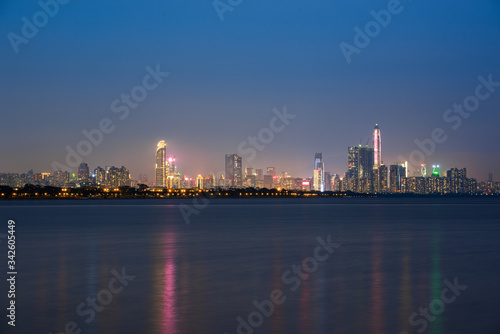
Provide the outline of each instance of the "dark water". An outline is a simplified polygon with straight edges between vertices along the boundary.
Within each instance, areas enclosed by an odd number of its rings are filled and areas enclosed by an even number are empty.
[[[7,325],[7,286],[5,278],[0,282],[1,333],[138,333],[238,333],[238,316],[245,321],[240,333],[419,333],[500,333],[500,200],[480,199],[312,199],[213,200],[186,224],[179,211],[178,204],[193,205],[191,201],[136,200],[0,202],[1,277],[7,276],[7,220],[16,220],[17,269],[15,329]],[[319,246],[318,237],[327,242],[328,237],[336,245],[329,250]],[[275,301],[281,305],[266,302],[274,289]],[[264,305],[264,317],[252,302]],[[122,270],[131,277],[115,280]],[[294,273],[303,260],[309,275],[299,268]],[[460,286],[450,290],[443,280]],[[427,309],[428,315],[419,314],[419,308]],[[413,326],[408,323],[413,313]]]

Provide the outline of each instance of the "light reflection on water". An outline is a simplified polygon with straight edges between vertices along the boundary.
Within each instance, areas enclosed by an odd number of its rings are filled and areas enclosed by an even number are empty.
[[[428,211],[421,208],[426,203],[415,206],[399,206],[389,203],[377,205],[319,205],[251,200],[249,206],[233,204],[209,206],[188,226],[183,223],[176,206],[146,205],[144,200],[138,205],[120,206],[93,204],[91,210],[72,204],[66,208],[59,203],[52,208],[50,202],[39,208],[32,205],[27,210],[21,203],[1,209],[18,220],[19,250],[18,307],[19,321],[16,332],[61,332],[69,321],[74,321],[84,333],[159,333],[163,334],[206,333],[237,333],[238,317],[248,320],[248,315],[256,309],[252,302],[266,300],[273,289],[281,289],[287,298],[282,305],[274,305],[274,311],[254,333],[384,333],[415,332],[418,328],[407,323],[411,314],[440,296],[444,278],[452,281],[454,277],[470,287],[429,324],[426,333],[497,332],[500,326],[493,320],[500,292],[496,285],[500,260],[498,205],[465,204],[457,206],[429,204]],[[107,286],[113,269],[120,271],[122,267],[136,278],[89,323],[76,313],[77,306]],[[300,280],[300,287],[295,291],[281,278],[284,272],[313,254],[317,236],[326,237],[343,244],[306,279]],[[12,332],[10,328],[0,327],[2,333]],[[479,323],[473,323],[478,318],[487,319]]]

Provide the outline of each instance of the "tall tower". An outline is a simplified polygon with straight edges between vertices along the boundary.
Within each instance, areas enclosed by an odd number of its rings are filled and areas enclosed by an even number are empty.
[[[158,187],[165,187],[166,185],[167,168],[166,163],[166,145],[165,141],[160,141],[157,145],[155,156],[155,185]]]
[[[378,169],[380,167],[381,163],[381,139],[380,130],[377,123],[376,123],[373,134],[374,156],[374,168]]]
[[[346,175],[347,186],[347,190],[351,191],[356,192],[358,191],[359,165],[359,147],[355,146],[349,146],[348,149],[348,169]]]
[[[373,192],[373,181],[374,159],[374,149],[369,147],[360,147],[358,151],[358,171],[359,175],[358,186],[358,192],[367,193]]]
[[[322,153],[317,153],[315,154],[314,163],[313,178],[314,186],[314,190],[317,191],[321,191],[321,192],[325,191],[325,180],[324,163],[322,159]]]
[[[229,186],[239,188],[243,187],[243,175],[242,158],[236,154],[225,154],[225,171],[226,175],[225,176],[228,181],[229,179]]]

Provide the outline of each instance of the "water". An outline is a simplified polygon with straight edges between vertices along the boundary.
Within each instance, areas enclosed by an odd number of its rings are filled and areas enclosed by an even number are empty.
[[[2,316],[0,333],[120,333],[238,333],[238,316],[245,322],[239,333],[401,333],[500,333],[500,283],[500,199],[220,199],[213,200],[186,224],[177,204],[193,205],[192,201],[162,200],[100,200],[0,202],[0,233],[6,234],[8,218],[16,221],[16,258],[18,275],[16,285],[16,329],[7,325],[6,311],[8,287],[5,280],[0,283]],[[2,275],[6,275],[6,235],[0,235]],[[323,248],[317,250],[319,237],[326,242],[329,235],[335,245],[331,254]],[[443,293],[448,303],[441,301],[446,279],[453,285],[455,278],[460,286],[455,294],[450,288]],[[302,270],[295,275],[291,266],[302,265],[304,258],[310,272],[307,279]],[[436,315],[429,311],[429,320],[418,314],[419,308],[429,308],[430,303]],[[282,291],[275,300],[279,305],[267,301],[274,289]],[[116,281],[123,269],[130,277]],[[265,306],[262,312],[254,305],[254,301]],[[409,325],[409,319],[415,311],[414,325]],[[323,261],[313,260],[315,252]]]

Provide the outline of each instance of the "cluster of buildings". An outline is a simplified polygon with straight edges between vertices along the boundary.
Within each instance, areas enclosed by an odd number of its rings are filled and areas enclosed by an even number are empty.
[[[267,167],[265,170],[251,167],[244,168],[242,157],[235,154],[225,154],[225,174],[217,177],[213,174],[204,177],[200,175],[195,179],[184,179],[199,189],[226,188],[278,188],[286,190],[315,191],[350,191],[358,193],[375,194],[400,193],[427,194],[475,194],[479,192],[500,193],[500,186],[491,180],[488,185],[478,184],[474,178],[467,178],[466,168],[461,169],[453,168],[447,171],[445,175],[440,176],[440,168],[437,164],[432,166],[432,171],[428,176],[426,164],[422,165],[418,175],[410,176],[407,162],[396,163],[387,166],[383,163],[381,151],[382,145],[380,127],[376,124],[373,133],[373,147],[359,145],[348,147],[347,162],[347,170],[343,176],[325,171],[325,164],[321,153],[316,153],[314,157],[312,177],[306,178],[293,177],[284,172],[278,174],[275,167]],[[159,142],[156,156],[156,187],[176,188],[183,180],[170,163],[172,159],[166,158],[165,142]]]
[[[84,162],[80,164],[76,173],[71,173],[67,171],[63,171],[59,170],[51,173],[35,173],[31,170],[26,173],[21,174],[15,173],[0,173],[0,185],[4,185],[14,187],[21,187],[27,184],[31,184],[43,186],[50,186],[70,188],[88,186],[96,186],[106,188],[115,188],[123,186],[131,186],[137,183],[136,181],[131,179],[130,174],[128,169],[124,167],[119,168],[114,166],[107,166],[103,168],[99,166],[91,172],[88,164]]]
[[[419,170],[410,175],[407,162],[400,162],[387,166],[383,163],[381,151],[382,145],[380,128],[376,124],[373,133],[373,147],[359,145],[347,147],[347,169],[343,176],[325,171],[325,166],[322,153],[315,153],[312,168],[311,177],[305,178],[294,177],[283,171],[278,173],[275,167],[269,167],[262,169],[244,166],[242,157],[235,154],[226,154],[224,174],[220,175],[210,174],[206,176],[199,175],[194,178],[189,178],[178,170],[175,156],[167,154],[167,146],[165,141],[161,141],[157,144],[155,154],[155,170],[154,181],[149,183],[146,175],[141,174],[138,179],[132,179],[128,169],[124,167],[107,166],[103,168],[98,166],[92,172],[87,163],[80,163],[76,174],[61,170],[50,173],[35,173],[31,171],[23,174],[13,173],[0,173],[0,185],[19,187],[30,184],[71,188],[75,187],[92,186],[104,188],[114,188],[144,184],[159,189],[213,189],[220,188],[225,189],[250,188],[326,192],[324,191],[342,192],[351,191],[356,193],[373,194],[407,193],[416,194],[500,194],[500,182],[494,182],[491,172],[488,181],[479,183],[474,178],[468,178],[466,169],[452,168],[442,175],[438,164],[428,169],[424,163]]]

